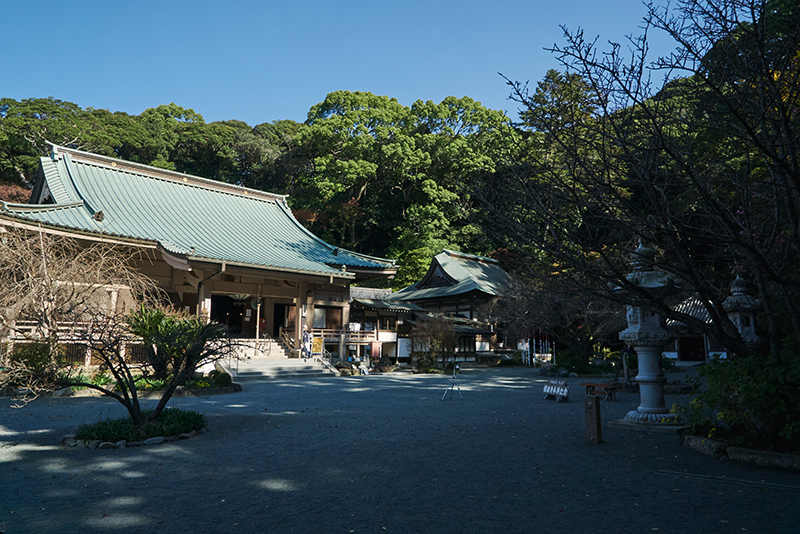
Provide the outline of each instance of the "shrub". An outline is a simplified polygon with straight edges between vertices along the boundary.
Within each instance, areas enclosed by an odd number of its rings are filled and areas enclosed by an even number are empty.
[[[232,382],[232,377],[227,372],[223,372],[215,369],[209,373],[209,377],[214,387],[227,387],[231,386]]]
[[[422,374],[436,372],[436,370],[433,359],[431,358],[426,353],[423,355],[419,355],[414,361],[415,367],[413,372]]]
[[[522,361],[522,353],[518,351],[513,353],[513,355],[509,358],[501,358],[497,366],[506,367],[521,366],[523,362]]]
[[[137,428],[130,417],[103,420],[96,423],[81,426],[75,433],[76,438],[85,441],[100,440],[110,442],[116,442],[121,440],[134,441],[159,436],[172,436],[200,430],[206,426],[205,416],[195,411],[182,410],[173,407],[164,409],[156,420],[152,421],[142,428]],[[153,410],[143,410],[143,415],[147,416]]]
[[[788,362],[786,367],[776,367],[765,363],[765,359],[757,357],[737,358],[710,362],[699,370],[699,378],[689,379],[698,395],[688,405],[679,408],[690,424],[689,434],[711,436],[732,445],[783,452],[800,452],[800,357],[784,358]]]
[[[29,343],[16,343],[10,358],[12,362],[17,362],[25,364],[29,368],[35,371],[42,370],[51,362],[50,351],[50,346],[46,343],[31,342]]]

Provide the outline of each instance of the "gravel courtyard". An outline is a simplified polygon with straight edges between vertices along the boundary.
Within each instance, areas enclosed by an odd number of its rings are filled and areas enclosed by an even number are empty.
[[[593,446],[585,443],[582,379],[570,379],[571,399],[566,404],[542,399],[543,378],[532,368],[467,370],[457,378],[458,389],[442,401],[450,376],[395,373],[386,375],[244,383],[240,394],[176,398],[169,404],[206,413],[209,432],[188,440],[140,448],[97,450],[61,447],[60,438],[81,424],[126,414],[116,401],[96,398],[39,399],[22,409],[11,408],[11,399],[0,397],[0,533],[252,533],[266,532],[315,533],[459,533],[468,532],[541,533],[656,532],[663,533],[800,533],[800,475],[719,461],[680,446],[675,435],[610,425],[638,405],[638,395],[619,394],[617,402],[602,402],[604,444]],[[668,395],[668,405],[680,399]]]

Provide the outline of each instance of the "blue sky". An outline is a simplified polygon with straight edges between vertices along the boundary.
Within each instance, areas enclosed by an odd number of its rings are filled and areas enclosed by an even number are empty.
[[[565,43],[560,25],[585,31],[585,35],[624,43],[626,34],[637,33],[646,9],[638,0],[472,1],[403,1],[235,0],[89,1],[11,0],[0,9],[4,21],[0,37],[0,96],[18,99],[50,96],[88,107],[138,114],[145,109],[172,102],[200,113],[208,121],[239,119],[251,125],[282,119],[304,121],[309,109],[335,90],[365,91],[391,96],[408,106],[418,99],[438,102],[448,96],[468,96],[490,108],[503,110],[516,119],[516,105],[508,99],[509,91],[498,71],[513,80],[537,82],[549,68],[559,68],[556,59],[543,48]],[[654,49],[666,54],[666,41],[654,41]]]

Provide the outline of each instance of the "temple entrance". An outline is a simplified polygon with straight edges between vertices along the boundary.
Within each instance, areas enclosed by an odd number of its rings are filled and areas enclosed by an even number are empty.
[[[678,356],[680,361],[698,362],[705,361],[706,357],[705,344],[704,336],[687,336],[685,337],[680,337],[678,341]]]
[[[227,295],[212,295],[211,300],[211,320],[227,325],[234,336],[240,336],[243,329],[243,324],[244,306]]]
[[[288,307],[284,304],[274,303],[273,326],[272,332],[271,334],[273,338],[277,339],[280,334],[280,328],[285,325],[286,317],[286,309]]]

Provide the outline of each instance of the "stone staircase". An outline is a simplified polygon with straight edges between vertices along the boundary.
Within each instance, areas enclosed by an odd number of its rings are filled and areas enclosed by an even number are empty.
[[[259,340],[255,346],[251,345],[242,347],[241,354],[245,359],[229,362],[218,362],[232,377],[234,382],[240,383],[245,381],[266,380],[285,378],[303,378],[333,376],[339,374],[320,360],[310,358],[306,359],[289,357],[290,351],[283,345],[273,340]]]

